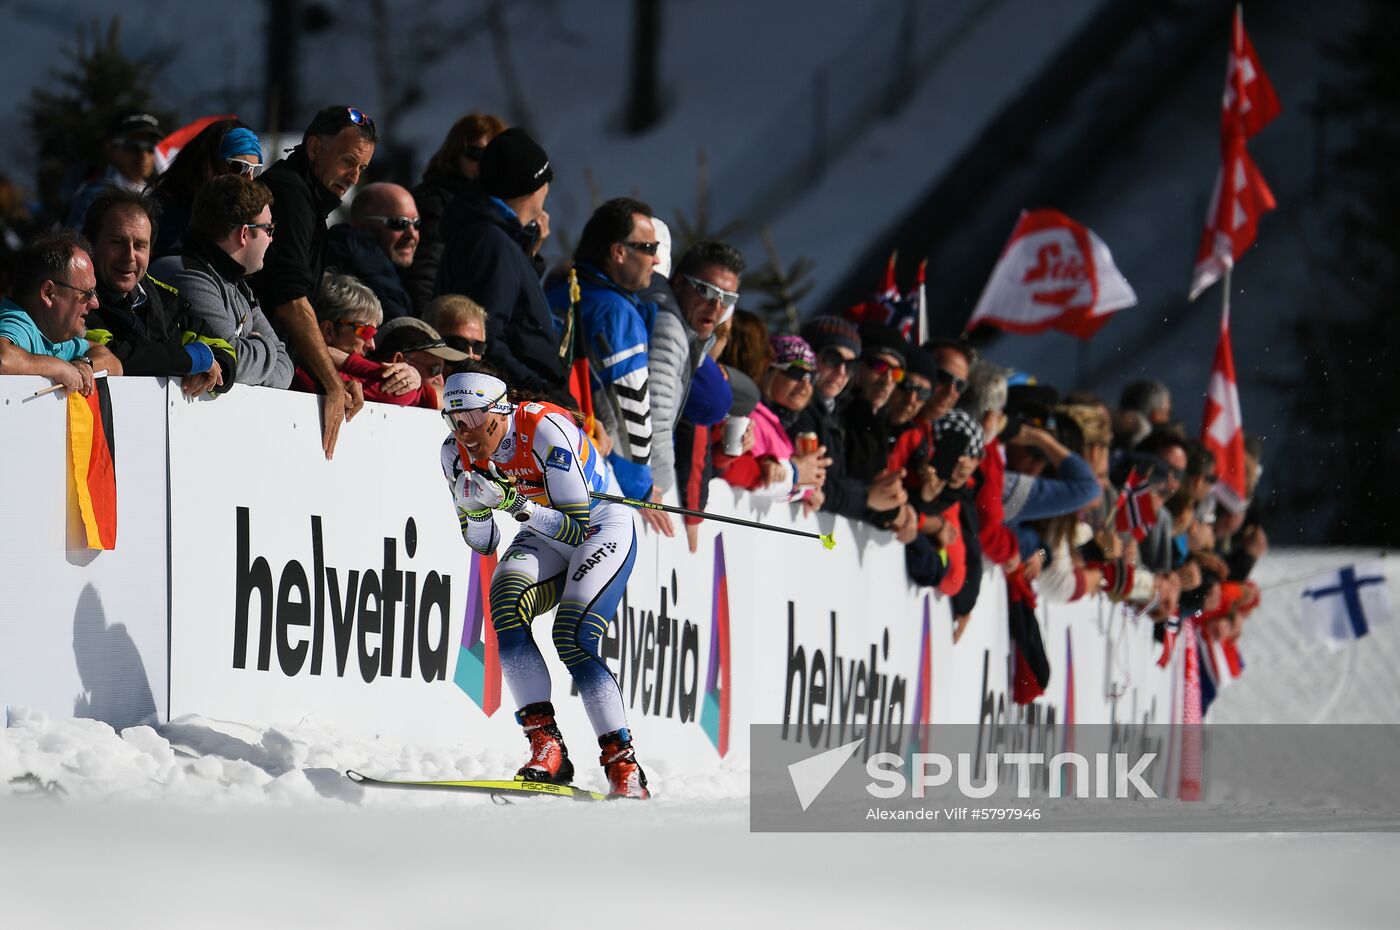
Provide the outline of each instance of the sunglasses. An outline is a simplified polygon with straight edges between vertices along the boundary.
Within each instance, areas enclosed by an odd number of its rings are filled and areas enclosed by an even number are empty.
[[[369,324],[358,323],[350,321],[336,321],[337,326],[349,327],[352,328],[356,336],[368,342],[373,340],[377,333],[377,326]]]
[[[266,223],[245,223],[244,227],[250,229],[260,229],[264,231],[270,239],[274,236],[276,225],[275,221]]]
[[[937,373],[937,379],[941,384],[950,385],[956,393],[961,394],[968,388],[968,381],[955,375],[945,369],[939,369]]]
[[[480,358],[484,355],[486,344],[485,340],[473,340],[458,336],[445,336],[445,342],[450,347]]]
[[[718,301],[725,309],[735,307],[740,297],[739,293],[727,291],[707,282],[689,275],[684,275],[686,280],[704,302]]]
[[[84,304],[89,303],[96,297],[98,292],[96,288],[84,290],[62,281],[53,280],[52,283],[75,292]]]
[[[263,164],[255,164],[247,162],[237,158],[227,158],[226,162],[232,173],[245,178],[252,179],[258,177],[262,172],[264,168]]]
[[[399,232],[404,231],[411,227],[419,230],[422,222],[421,217],[400,216],[366,216],[362,219],[381,223],[390,230]]]
[[[156,144],[154,141],[147,139],[125,139],[120,144],[121,148],[133,153],[148,154],[155,152]]]
[[[451,429],[477,429],[488,420],[492,408],[506,397],[504,393],[486,406],[469,410],[442,411],[442,415]]]
[[[813,380],[814,372],[810,369],[797,364],[790,364],[786,366],[774,365],[770,366],[775,369],[778,373],[792,380],[802,382],[809,382]]]
[[[926,400],[932,396],[933,392],[933,387],[921,385],[915,386],[906,380],[898,384],[900,390],[921,401]]]
[[[621,244],[633,250],[649,256],[655,256],[658,252],[660,245],[658,241],[646,242],[636,242],[624,240]]]
[[[371,132],[375,132],[375,123],[367,114],[355,107],[347,107],[347,117],[352,124],[362,126]]]
[[[904,368],[882,359],[877,358],[866,362],[869,371],[876,376],[882,376],[888,373],[893,381],[897,384],[903,381],[906,373]]]
[[[822,350],[818,355],[819,361],[826,367],[838,370],[845,369],[854,360],[849,360],[841,354],[840,350],[833,347],[829,347]]]

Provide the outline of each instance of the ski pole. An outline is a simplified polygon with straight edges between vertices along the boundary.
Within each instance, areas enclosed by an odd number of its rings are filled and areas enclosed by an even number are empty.
[[[835,545],[834,534],[822,534],[782,527],[726,516],[674,506],[592,491],[590,495],[593,499],[623,504],[630,506],[723,522],[735,525],[805,537],[819,540],[826,549],[833,549]]]

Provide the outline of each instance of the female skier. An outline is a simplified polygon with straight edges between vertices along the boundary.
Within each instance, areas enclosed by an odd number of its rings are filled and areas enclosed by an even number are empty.
[[[441,465],[451,487],[465,541],[480,554],[494,553],[501,537],[491,511],[505,511],[522,525],[499,562],[490,586],[490,610],[503,673],[518,709],[516,716],[530,744],[530,758],[516,775],[525,780],[564,784],[572,781],[574,769],[555,719],[549,672],[531,634],[532,618],[558,605],[552,636],[557,653],[572,675],[598,739],[611,797],[649,798],[646,775],[635,759],[619,686],[599,655],[601,639],[621,599],[635,560],[636,539],[632,511],[623,505],[592,500],[590,491],[606,491],[606,462],[565,409],[546,402],[510,402],[507,384],[485,365],[468,362],[468,371],[450,376],[445,385],[443,415],[453,432],[441,448]]]

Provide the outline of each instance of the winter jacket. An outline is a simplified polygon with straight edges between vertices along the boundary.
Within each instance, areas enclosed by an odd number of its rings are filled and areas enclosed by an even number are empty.
[[[797,471],[791,461],[794,449],[777,414],[763,403],[758,403],[750,416],[754,434],[754,444],[751,452],[732,457],[712,450],[716,468],[727,482],[750,491],[756,500],[765,501],[778,500],[789,501],[798,500],[808,495],[809,488],[796,486]],[[782,479],[766,484],[762,482],[763,471],[761,466],[764,459],[777,461],[786,467]]]
[[[985,556],[991,563],[1005,565],[1018,551],[1016,536],[1006,524],[1003,497],[1005,482],[1005,450],[999,439],[994,437],[986,444],[984,455],[975,477],[977,481],[975,499],[980,530],[980,542]]]
[[[670,490],[675,472],[674,430],[686,402],[694,376],[714,342],[713,334],[703,339],[686,323],[664,278],[654,274],[653,287],[639,296],[654,299],[657,309],[649,343],[650,373],[649,381],[653,435],[651,458],[651,471],[657,487],[663,491]]]
[[[645,304],[584,261],[576,264],[579,288],[578,321],[591,372],[594,414],[614,441],[608,459],[626,496],[644,500],[651,494],[655,482],[650,465],[653,446],[653,434],[648,339],[658,309],[652,304]],[[570,285],[564,281],[546,294],[551,309],[561,318],[570,311]]]
[[[716,475],[710,449],[715,439],[722,436],[721,426],[733,404],[733,390],[723,368],[706,355],[696,371],[680,417],[674,431],[675,474],[681,506],[694,510],[706,510],[709,481]],[[701,518],[685,517],[685,523],[699,523]]]
[[[76,230],[81,230],[88,210],[93,202],[109,187],[115,187],[137,193],[142,192],[146,187],[145,181],[133,181],[128,178],[113,165],[109,165],[101,176],[87,181],[75,191],[65,223],[66,227]]]
[[[867,485],[886,467],[891,447],[888,427],[883,417],[873,409],[868,400],[856,393],[846,405],[842,415],[845,437],[846,467],[849,475]]]
[[[1073,513],[1094,503],[1101,493],[1101,487],[1091,467],[1080,457],[1071,453],[1058,466],[1055,477],[1034,477],[1014,472],[1006,472],[1004,478],[1003,501],[1005,522],[1011,525]]]
[[[826,480],[822,488],[824,500],[820,510],[854,519],[862,519],[866,512],[867,484],[849,474],[846,465],[844,432],[833,403],[815,396],[798,416],[788,434],[793,438],[805,432],[816,433],[820,446],[825,446],[831,462],[826,471]]]
[[[202,334],[229,342],[237,359],[236,382],[283,389],[289,386],[293,372],[293,364],[286,348],[262,310],[258,299],[246,279],[243,267],[219,247],[202,239],[192,238],[184,252],[157,260],[152,267],[152,275],[174,288],[190,305],[190,320],[202,327]]]
[[[327,231],[326,264],[354,277],[373,291],[380,301],[385,322],[403,316],[413,316],[413,309],[410,298],[402,282],[398,269],[380,247],[375,237],[367,231],[353,228],[347,224],[337,224]]]
[[[262,269],[250,279],[261,306],[274,315],[279,306],[304,297],[314,306],[324,270],[327,237],[326,218],[340,205],[340,199],[317,180],[311,172],[307,156],[299,145],[291,154],[273,164],[258,179],[273,193],[272,218],[276,225],[276,235],[266,253]]]
[[[185,235],[192,215],[192,203],[188,201],[177,201],[161,194],[154,194],[154,198],[160,207],[159,226],[151,249],[152,259],[174,254],[183,248]]]
[[[464,197],[469,202],[487,203],[489,199],[477,183],[459,174],[427,169],[420,183],[413,188],[412,192],[421,222],[419,244],[415,252],[412,265],[403,276],[403,283],[412,300],[415,315],[421,317],[437,294],[437,282],[440,263],[446,244],[443,238],[441,225],[445,212],[454,199]]]
[[[146,275],[130,294],[120,295],[99,285],[99,306],[87,315],[85,337],[92,343],[106,346],[121,361],[124,374],[131,376],[154,376],[179,377],[209,371],[213,364],[220,365],[224,392],[235,384],[236,368],[233,346],[227,340],[202,334],[192,316],[190,302],[172,286]]]
[[[498,199],[483,202],[461,198],[450,203],[441,225],[446,243],[438,273],[438,294],[462,294],[475,300],[488,311],[486,360],[499,368],[512,388],[542,396],[556,396],[564,394],[570,347],[564,344],[562,326],[557,326],[528,251],[532,239],[522,228],[515,214]]]

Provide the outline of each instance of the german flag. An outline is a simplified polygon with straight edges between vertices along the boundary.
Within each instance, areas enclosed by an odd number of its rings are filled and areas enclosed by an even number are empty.
[[[110,396],[107,377],[96,377],[92,394],[86,397],[70,391],[68,395],[69,427],[69,453],[78,505],[89,549],[110,550],[115,548],[117,528],[115,460],[115,444]]]

